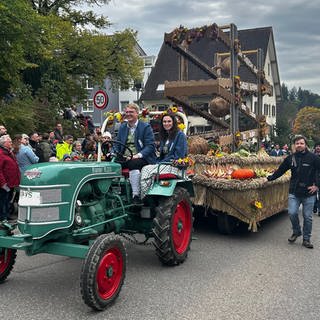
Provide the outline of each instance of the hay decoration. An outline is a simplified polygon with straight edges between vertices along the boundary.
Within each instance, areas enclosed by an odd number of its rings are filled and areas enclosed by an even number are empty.
[[[198,154],[201,155],[205,155],[208,153],[209,149],[209,145],[207,140],[199,136],[195,136],[197,137],[190,137],[188,140],[188,149],[190,154],[194,155]]]
[[[227,213],[248,224],[248,228],[253,231],[257,231],[257,224],[262,220],[286,209],[287,208],[290,174],[288,173],[274,181],[266,182],[266,177],[259,177],[246,180],[240,180],[232,179],[225,173],[240,168],[250,168],[255,171],[270,173],[277,169],[280,164],[284,159],[280,157],[270,157],[262,154],[258,156],[241,157],[233,154],[221,157],[215,157],[203,155],[191,155],[195,162],[194,167],[195,174],[192,179],[195,192],[195,196],[192,200],[194,204],[212,208],[215,212]],[[261,202],[261,207],[252,208],[252,204],[257,201]],[[211,177],[205,174],[209,172],[215,172]]]
[[[221,67],[224,73],[229,74],[230,72],[231,62],[230,57],[228,57],[224,59],[221,64]],[[239,69],[240,65],[240,61],[238,60],[237,60],[237,66]]]
[[[229,114],[230,112],[230,106],[228,102],[224,99],[220,97],[216,97],[210,101],[209,104],[209,109],[211,114],[217,117],[223,117]]]

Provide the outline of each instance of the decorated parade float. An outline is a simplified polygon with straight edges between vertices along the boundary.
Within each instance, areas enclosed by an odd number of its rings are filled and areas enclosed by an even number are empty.
[[[209,217],[213,215],[217,216],[218,228],[222,233],[231,233],[239,222],[247,223],[249,230],[256,231],[259,222],[286,209],[287,203],[289,181],[290,177],[286,175],[273,182],[267,182],[265,177],[273,172],[284,158],[271,157],[264,151],[262,143],[269,133],[266,117],[262,114],[263,96],[272,94],[273,88],[266,79],[263,69],[263,54],[261,49],[242,51],[236,27],[234,24],[219,27],[215,24],[199,28],[189,29],[180,26],[170,33],[165,34],[165,44],[174,50],[179,54],[179,81],[165,81],[164,86],[164,95],[181,108],[188,110],[214,124],[214,130],[189,136],[189,146],[190,158],[194,161],[188,172],[193,175],[192,180],[195,192],[193,204],[204,208],[203,212]],[[191,44],[203,38],[222,43],[226,51],[214,54],[215,66],[209,66],[190,50]],[[198,68],[208,76],[208,80],[188,80],[188,68]],[[254,95],[257,99],[257,108],[256,113],[252,113],[243,102],[243,95]],[[192,102],[194,97],[209,97],[209,110],[205,111],[196,107]],[[240,65],[248,69],[255,79],[255,83],[241,81],[238,71]],[[239,132],[239,125],[240,114],[254,123],[256,128]],[[256,152],[252,153],[246,151],[246,144],[255,140]],[[246,54],[254,55],[256,63],[255,66]]]

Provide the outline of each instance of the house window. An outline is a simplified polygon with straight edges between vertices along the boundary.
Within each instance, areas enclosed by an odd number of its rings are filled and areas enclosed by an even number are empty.
[[[129,101],[120,101],[121,112],[122,111],[126,108],[125,107],[129,104]]]
[[[275,105],[272,105],[272,116],[275,117],[276,115],[276,109]]]
[[[264,104],[263,113],[264,115],[268,115],[268,105],[266,104]]]
[[[93,103],[93,99],[88,99],[84,102],[86,103],[82,106],[82,112],[93,112],[94,110]]]
[[[270,76],[271,72],[270,63],[268,63],[268,76]]]
[[[253,105],[253,109],[252,112],[256,114],[257,112],[257,101],[255,101]]]
[[[158,104],[160,105],[156,105],[156,110],[159,111],[164,111],[168,109],[169,105],[163,104]]]
[[[208,112],[208,103],[200,102],[196,103],[194,103],[193,106],[197,108],[197,109],[201,111]]]

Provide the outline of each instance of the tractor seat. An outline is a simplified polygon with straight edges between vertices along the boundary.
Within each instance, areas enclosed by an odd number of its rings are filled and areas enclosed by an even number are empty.
[[[170,173],[164,173],[159,175],[159,180],[165,180],[178,179],[178,176],[174,174]],[[157,176],[155,176],[155,179],[157,179]]]
[[[127,168],[123,169],[122,170],[122,174],[125,178],[129,178],[129,169]]]

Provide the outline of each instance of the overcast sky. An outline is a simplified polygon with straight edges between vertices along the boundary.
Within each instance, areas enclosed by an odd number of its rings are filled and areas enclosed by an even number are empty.
[[[288,0],[284,1],[274,0],[226,0],[220,1],[200,0],[111,0],[109,5],[95,8],[96,12],[106,15],[113,25],[108,32],[130,28],[138,31],[138,42],[148,55],[157,55],[161,46],[165,32],[170,32],[180,25],[190,28],[216,23],[222,25],[233,23],[237,26],[238,30],[252,28],[272,26],[274,35],[281,82],[284,82],[290,89],[294,86],[320,94],[320,0]]]

